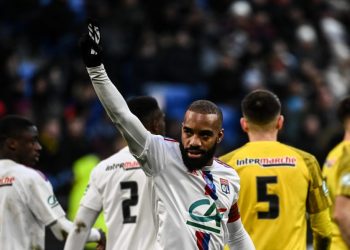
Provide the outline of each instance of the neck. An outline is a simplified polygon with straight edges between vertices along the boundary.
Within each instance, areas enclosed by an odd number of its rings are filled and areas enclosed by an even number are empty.
[[[350,141],[350,131],[345,131],[344,137],[343,140],[346,141]]]
[[[248,132],[248,137],[250,142],[259,141],[277,141],[277,130],[276,132],[272,132],[268,133],[264,132]]]

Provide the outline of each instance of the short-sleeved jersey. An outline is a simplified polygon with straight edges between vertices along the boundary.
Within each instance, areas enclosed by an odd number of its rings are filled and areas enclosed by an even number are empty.
[[[306,213],[317,213],[326,209],[329,205],[329,199],[325,185],[323,185],[321,171],[319,165],[316,160],[312,155],[297,149],[275,141],[258,141],[256,142],[248,142],[243,146],[221,157],[220,160],[233,167],[237,171],[241,181],[240,199],[238,201],[238,206],[240,210],[242,221],[244,226],[254,242],[256,249],[277,250],[281,249],[285,250],[306,249]]]
[[[45,226],[49,225],[65,215],[53,192],[51,184],[46,179],[40,172],[16,163],[11,160],[0,160],[0,249],[13,249],[17,250],[40,249],[45,249]]]
[[[92,171],[87,189],[80,204],[96,211],[104,210],[104,216],[108,230],[107,250],[118,249],[154,249],[155,235],[155,228],[151,208],[151,200],[148,188],[149,182],[145,174],[136,159],[130,153],[127,146],[115,154],[99,163]]]
[[[350,196],[350,155],[344,152],[350,152],[350,142],[344,141],[340,143],[330,151],[323,166],[323,176],[326,181],[329,188],[330,196],[333,202],[336,195],[343,195]],[[332,237],[331,250],[347,250],[348,248],[343,240],[340,232],[336,222],[332,219]],[[333,213],[333,205],[330,210],[331,218]]]
[[[240,218],[238,212],[236,203],[238,198],[239,186],[239,178],[235,170],[215,159],[211,166],[207,166],[200,170],[189,172],[183,162],[178,142],[160,136],[152,135],[149,133],[144,151],[139,157],[140,162],[145,162],[143,168],[152,181],[152,201],[157,228],[157,249],[205,249],[215,250],[223,248],[228,232],[227,223],[233,222]]]

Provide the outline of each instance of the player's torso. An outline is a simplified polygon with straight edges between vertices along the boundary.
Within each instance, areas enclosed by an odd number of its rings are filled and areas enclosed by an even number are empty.
[[[240,176],[241,186],[240,197],[238,202],[241,214],[242,221],[246,229],[252,238],[257,249],[305,249],[306,243],[306,203],[308,191],[309,179],[309,174],[304,162],[299,154],[284,145],[277,142],[256,142],[249,143],[237,150],[232,159],[227,163],[235,168]]]
[[[7,160],[0,160],[0,222],[0,249],[14,249],[18,250],[37,249],[44,249],[44,224],[36,220],[26,204],[30,202],[23,193],[24,191],[23,186],[23,175],[24,167],[19,167],[11,161]]]
[[[116,157],[111,157],[108,161],[104,163],[103,168],[100,167],[100,175],[98,178],[98,187],[102,195],[104,215],[108,230],[109,246],[115,247],[109,249],[150,249],[151,245],[153,247],[155,236],[155,230],[152,215],[150,193],[148,188],[149,182],[136,159],[127,151],[121,153]],[[142,239],[142,241],[137,241],[134,239]]]
[[[153,177],[155,198],[154,203],[158,224],[159,224],[158,235],[162,249],[199,249],[199,245],[208,245],[208,249],[222,249],[223,245],[225,226],[228,217],[228,213],[233,203],[237,198],[238,180],[238,176],[228,168],[214,162],[215,167],[194,171],[190,173],[183,164],[179,152],[176,147],[166,156],[166,167],[157,176]],[[166,237],[163,235],[172,235],[172,237]]]
[[[343,150],[344,146],[349,146],[350,144],[349,142],[342,142],[336,146],[329,154],[323,166],[322,174],[327,184],[329,189],[329,193],[332,201],[334,203],[336,191],[338,187],[338,177],[339,179],[338,172],[339,163],[342,159],[340,158],[343,157]],[[347,248],[342,238],[338,227],[335,221],[332,220],[332,239],[331,250],[346,250]],[[333,218],[333,205],[330,209],[331,218]]]

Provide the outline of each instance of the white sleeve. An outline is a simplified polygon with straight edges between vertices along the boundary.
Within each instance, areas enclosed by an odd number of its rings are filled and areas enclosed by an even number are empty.
[[[135,157],[140,156],[144,150],[148,134],[149,133],[138,118],[132,114],[128,107],[126,102],[121,94],[118,90],[110,80],[102,63],[100,66],[88,68],[87,69],[88,72],[94,87],[95,91],[103,106],[113,123],[117,126],[119,130],[123,135],[126,140],[131,151]]]
[[[235,221],[227,224],[229,234],[228,235],[228,239],[227,243],[231,250],[253,250],[256,248],[255,247],[250,237],[243,226],[242,222],[241,224],[241,219],[238,219]]]
[[[65,216],[65,213],[54,194],[50,182],[38,173],[34,173],[33,178],[28,178],[28,188],[23,190],[25,194],[27,201],[31,211],[35,216],[38,219],[46,226],[50,225],[56,221],[60,218]]]
[[[98,168],[99,167],[95,167],[93,171],[91,173],[89,182],[85,192],[81,200],[80,204],[86,207],[96,211],[99,212],[102,210],[102,197],[95,183],[95,175],[99,172],[96,172]]]
[[[76,250],[83,249],[87,241],[96,241],[100,240],[100,233],[95,229],[91,229],[96,219],[99,214],[98,212],[90,209],[83,206],[80,206],[75,219],[73,227],[69,232],[69,234],[65,244],[64,250]]]

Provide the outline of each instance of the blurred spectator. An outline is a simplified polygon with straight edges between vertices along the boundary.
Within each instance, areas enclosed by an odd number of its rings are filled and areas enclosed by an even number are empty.
[[[178,137],[172,128],[182,122],[175,107],[185,107],[188,100],[195,98],[208,98],[225,107],[225,114],[233,124],[220,151],[225,152],[229,148],[242,142],[242,133],[233,121],[239,117],[238,104],[245,93],[257,88],[267,88],[279,94],[284,107],[288,126],[280,133],[284,143],[302,147],[316,155],[319,160],[324,158],[324,153],[336,134],[338,126],[333,116],[336,100],[349,94],[350,78],[350,49],[349,45],[350,19],[350,3],[344,0],[293,1],[289,0],[270,1],[266,0],[195,0],[191,1],[149,0],[96,1],[86,0],[16,0],[12,1],[0,1],[0,82],[0,115],[16,113],[29,117],[40,126],[40,138],[44,148],[40,167],[51,179],[59,194],[66,195],[72,181],[72,166],[77,159],[90,153],[97,154],[97,148],[105,153],[109,146],[107,138],[113,138],[116,132],[95,96],[78,53],[77,44],[78,37],[84,30],[86,17],[97,18],[102,23],[103,47],[107,54],[106,64],[111,70],[110,77],[127,97],[145,93],[152,85],[164,90],[157,93],[168,111],[168,135]],[[178,102],[183,105],[173,105]]]

